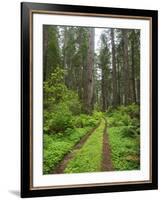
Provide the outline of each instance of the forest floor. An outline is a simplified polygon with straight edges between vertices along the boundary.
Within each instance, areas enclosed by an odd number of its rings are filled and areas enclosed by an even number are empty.
[[[86,172],[92,171],[112,171],[113,167],[111,157],[111,151],[109,143],[107,122],[106,118],[102,118],[99,124],[94,128],[87,132],[87,134],[81,138],[81,139],[73,148],[70,153],[68,153],[56,167],[53,172],[54,173],[58,174],[63,173]],[[77,160],[78,160],[82,161],[80,165],[87,165],[87,167],[82,169],[83,170],[79,171],[77,169],[82,167],[80,166],[76,166],[76,162],[78,164]],[[95,156],[95,152],[94,148],[89,148],[89,146],[93,143],[98,143],[98,148],[96,148],[97,152]],[[98,165],[98,170],[97,169],[92,169],[91,166],[92,164],[94,167],[93,158],[96,157],[97,167]],[[96,156],[99,155],[101,156]],[[87,163],[90,162],[92,163]]]
[[[43,161],[43,173],[46,174],[77,173],[90,172],[136,170],[140,170],[140,129],[139,110],[139,106],[134,104],[126,107],[122,106],[114,110],[110,110],[109,113],[96,113],[92,116],[84,115],[80,115],[79,117],[75,117],[75,121],[73,121],[73,128],[68,128],[62,133],[48,134],[44,134],[44,144]]]

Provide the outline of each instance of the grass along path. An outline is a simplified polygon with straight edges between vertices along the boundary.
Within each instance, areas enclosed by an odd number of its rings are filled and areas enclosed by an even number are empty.
[[[93,132],[97,129],[100,124],[100,121],[97,126],[96,126],[92,129],[84,136],[81,139],[73,148],[71,152],[66,155],[63,159],[57,166],[54,170],[53,173],[57,173],[58,174],[63,173],[70,159],[71,160],[74,156],[75,154],[78,149],[82,148],[82,147],[87,140]]]
[[[103,132],[105,127],[105,123],[104,119],[102,119],[100,125],[93,133],[88,139],[80,150],[77,150],[73,159],[71,159],[67,165],[67,166],[64,171],[64,173],[72,173],[91,172],[97,172],[101,171],[102,155],[103,137]]]

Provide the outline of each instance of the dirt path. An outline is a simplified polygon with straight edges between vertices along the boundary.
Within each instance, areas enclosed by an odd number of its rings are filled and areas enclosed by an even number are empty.
[[[111,154],[109,142],[108,138],[107,127],[107,121],[105,118],[105,126],[103,136],[103,158],[101,166],[102,171],[113,171],[113,167],[111,159]]]
[[[53,173],[59,174],[63,173],[69,161],[74,157],[76,150],[81,149],[82,147],[93,132],[99,127],[100,123],[98,123],[98,125],[92,129],[84,136],[83,137],[73,148],[72,152],[71,152],[66,155],[65,156],[63,159],[54,170]]]

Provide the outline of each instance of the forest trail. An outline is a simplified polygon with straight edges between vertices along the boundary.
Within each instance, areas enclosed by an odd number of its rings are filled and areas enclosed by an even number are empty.
[[[54,170],[53,173],[55,174],[59,174],[63,173],[68,163],[74,156],[76,151],[82,148],[82,147],[95,130],[99,127],[101,122],[99,122],[96,127],[95,127],[92,129],[84,136],[83,137],[74,147],[72,151],[66,155],[65,156],[63,159]]]
[[[71,152],[67,154],[64,158],[58,165],[54,170],[53,173],[58,174],[64,173],[64,171],[66,168],[70,160],[71,161],[73,159],[76,154],[77,151],[83,147],[87,140],[89,140],[91,135],[97,130],[95,129],[99,129],[101,125],[101,121],[103,120],[104,122],[104,128],[102,132],[103,132],[102,147],[102,156],[101,167],[101,171],[112,171],[113,169],[111,158],[111,153],[109,144],[108,140],[107,127],[107,123],[106,119],[103,119],[102,119],[98,125],[92,129],[76,144]]]
[[[103,136],[103,156],[102,165],[101,167],[102,171],[113,171],[113,167],[111,157],[111,152],[109,143],[109,139],[107,131],[108,127],[107,126],[107,121],[105,118],[105,126]]]

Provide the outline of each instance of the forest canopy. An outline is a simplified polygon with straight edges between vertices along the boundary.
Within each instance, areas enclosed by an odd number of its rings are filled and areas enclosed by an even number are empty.
[[[94,107],[103,111],[107,111],[109,107],[113,106],[114,107],[121,105],[127,105],[133,103],[139,103],[140,101],[140,30],[136,30],[104,28],[71,27],[67,26],[52,26],[44,25],[43,30],[44,34],[43,41],[43,79],[46,86],[44,98],[47,100],[47,87],[55,74],[59,81],[60,87],[64,87],[64,89],[76,92],[81,103],[81,108],[82,112],[91,114]]]

